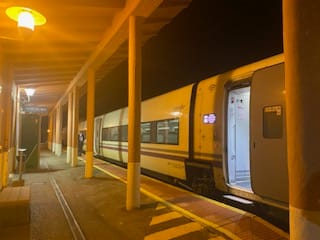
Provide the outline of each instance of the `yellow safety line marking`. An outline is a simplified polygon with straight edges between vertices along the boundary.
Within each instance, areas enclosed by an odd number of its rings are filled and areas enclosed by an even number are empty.
[[[162,204],[158,204],[156,208],[157,211],[161,210],[165,208],[166,208],[166,206]]]
[[[126,181],[120,177],[119,177],[104,169],[98,166],[94,165],[95,168],[103,172],[116,179],[126,184],[128,182]]]
[[[199,222],[203,224],[204,225],[209,226],[222,233],[234,240],[241,240],[241,238],[240,238],[228,230],[224,228],[219,225],[207,220],[192,213],[191,212],[184,209],[161,198],[154,194],[149,192],[142,188],[140,188],[140,191],[150,197],[166,205],[170,208],[181,213],[183,215],[197,222]]]
[[[155,240],[162,239],[160,240],[171,239],[177,237],[193,232],[198,231],[202,229],[202,226],[199,224],[194,222],[190,222],[192,223],[189,223],[166,229],[167,230],[160,231],[149,235],[144,238],[144,240]]]
[[[183,217],[184,216],[177,212],[170,212],[168,213],[156,216],[153,217],[151,221],[150,226],[165,222],[175,219]]]
[[[192,219],[197,222],[199,222],[207,226],[209,226],[213,228],[227,236],[234,240],[241,240],[241,238],[240,238],[231,232],[229,230],[225,229],[219,225],[200,217],[188,211],[169,202],[146,190],[140,187],[140,191],[151,198],[152,198],[156,201],[160,202],[172,209],[179,212],[183,215],[188,217],[188,218]],[[117,179],[125,183],[127,183],[126,181],[113,174],[106,170],[94,165],[94,167],[116,179]]]

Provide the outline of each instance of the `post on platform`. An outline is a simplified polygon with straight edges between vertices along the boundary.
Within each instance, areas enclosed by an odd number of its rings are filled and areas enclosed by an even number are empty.
[[[74,167],[78,165],[78,135],[79,115],[79,88],[76,86],[75,85],[72,91],[72,151],[71,166]]]
[[[93,174],[93,135],[94,123],[95,93],[95,74],[94,69],[90,69],[88,70],[87,85],[87,132],[86,136],[87,142],[86,156],[85,173],[85,178],[91,178]]]
[[[73,106],[72,102],[73,98],[71,90],[68,94],[68,110],[67,133],[67,159],[66,161],[68,164],[71,163],[72,159],[72,126],[73,128],[72,121],[72,114]]]
[[[140,207],[140,130],[141,108],[141,39],[140,18],[132,15],[129,19],[129,42],[128,77],[128,152],[127,184],[127,192],[126,207],[128,211]]]
[[[287,126],[287,145],[289,181],[290,235],[290,239],[299,240],[297,239],[309,240],[318,239],[320,235],[320,152],[319,144],[320,128],[320,116],[318,95],[320,87],[320,49],[319,45],[320,39],[319,23],[320,21],[320,1],[283,0],[283,7],[284,46],[285,66],[285,74]]]

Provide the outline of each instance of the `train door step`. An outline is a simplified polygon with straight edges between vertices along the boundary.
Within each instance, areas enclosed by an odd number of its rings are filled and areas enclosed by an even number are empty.
[[[223,197],[236,202],[247,205],[253,205],[253,202],[249,200],[235,196],[231,195],[223,195]]]

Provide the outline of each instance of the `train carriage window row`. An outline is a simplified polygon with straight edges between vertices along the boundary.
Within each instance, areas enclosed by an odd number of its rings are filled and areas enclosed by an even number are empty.
[[[141,123],[141,143],[151,143],[164,144],[179,145],[179,119],[167,119],[163,120],[148,122]],[[113,127],[103,128],[102,133],[102,141],[115,141],[128,142],[128,125],[122,125]]]

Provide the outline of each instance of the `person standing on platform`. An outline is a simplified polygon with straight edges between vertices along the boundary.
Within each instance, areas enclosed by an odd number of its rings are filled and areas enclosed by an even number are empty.
[[[82,156],[81,155],[83,151],[84,137],[83,133],[80,132],[79,134],[78,141],[78,156]]]

